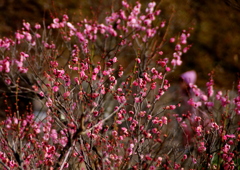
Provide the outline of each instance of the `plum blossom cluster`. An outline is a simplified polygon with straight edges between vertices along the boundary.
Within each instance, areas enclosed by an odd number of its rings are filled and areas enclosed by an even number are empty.
[[[214,83],[212,74],[207,85],[207,92],[200,90],[192,79],[184,79],[188,92],[186,103],[174,102],[169,103],[164,100],[171,86],[168,74],[182,64],[181,56],[188,51],[191,46],[187,40],[190,35],[190,31],[183,30],[178,36],[172,36],[168,42],[164,37],[159,37],[169,23],[159,17],[161,10],[156,9],[157,5],[155,2],[150,2],[145,9],[139,1],[132,5],[126,1],[122,1],[122,7],[117,11],[113,11],[101,24],[95,20],[85,19],[76,23],[70,21],[69,17],[65,14],[62,18],[54,17],[52,23],[48,26],[37,24],[33,26],[23,20],[23,28],[15,33],[15,41],[7,38],[0,39],[0,50],[3,57],[0,61],[0,71],[8,85],[18,86],[18,91],[25,88],[16,83],[13,71],[18,75],[27,74],[32,78],[33,86],[27,90],[35,93],[36,100],[38,100],[45,115],[43,119],[36,119],[32,109],[26,108],[26,115],[20,115],[18,110],[1,122],[0,158],[1,168],[10,169],[80,169],[157,169],[162,168],[185,169],[198,169],[201,163],[201,168],[210,169],[216,166],[235,168],[237,163],[235,155],[239,153],[236,148],[239,138],[237,134],[240,130],[235,126],[239,121],[239,84],[238,88],[238,97],[231,98],[221,91],[214,93]],[[165,54],[163,43],[170,43],[174,45],[170,56]],[[176,111],[182,107],[186,110],[180,112]],[[15,92],[17,99],[19,94]],[[40,109],[39,114],[43,114]],[[14,105],[18,106],[18,102]]]
[[[18,69],[19,73],[25,73],[29,70],[28,69],[27,67],[24,67],[24,62],[29,56],[29,55],[23,52],[20,52],[19,57],[19,59],[12,60],[8,57],[6,57],[2,60],[0,60],[0,72],[7,73],[9,73],[10,72],[13,65],[16,65],[17,67],[17,71]]]
[[[9,50],[11,46],[13,46],[15,44],[13,40],[9,38],[5,37],[2,39],[1,37],[0,42],[0,48],[3,53],[6,49]]]
[[[210,77],[210,81],[206,83],[207,89],[206,96],[197,86],[190,83],[189,86],[190,90],[189,91],[190,98],[186,103],[192,107],[188,110],[186,114],[182,114],[183,117],[183,118],[178,116],[180,115],[176,115],[176,118],[182,128],[185,135],[184,141],[185,140],[190,143],[193,143],[193,147],[196,148],[196,151],[206,156],[210,156],[211,159],[209,160],[212,164],[211,166],[207,165],[205,167],[219,168],[220,166],[226,169],[233,169],[237,166],[236,158],[234,162],[235,154],[239,154],[238,153],[236,144],[240,138],[235,135],[239,133],[239,123],[238,104],[239,92],[235,95],[230,97],[228,93],[225,94],[221,91],[216,91],[214,94],[213,79],[213,75],[211,72]],[[214,152],[217,148],[222,151],[220,153]],[[203,161],[207,160],[202,160],[196,157],[196,160]],[[222,160],[220,162],[215,160],[217,159]],[[219,154],[221,158],[219,159]],[[185,120],[183,119],[185,116]],[[193,152],[193,156],[195,156]]]
[[[1,162],[3,162],[5,166],[12,169],[17,168],[21,163],[21,167],[25,169],[29,167],[39,168],[44,165],[50,166],[54,164],[54,162],[59,155],[58,149],[62,148],[66,145],[67,141],[66,134],[62,131],[59,133],[57,133],[57,130],[51,127],[52,123],[51,117],[47,118],[48,122],[43,124],[40,122],[36,122],[33,114],[29,114],[24,118],[18,119],[15,117],[11,118],[7,118],[3,125],[5,130],[2,135],[3,137],[1,140],[1,149],[6,151],[1,153]],[[20,145],[20,148],[16,148],[18,139],[24,145]],[[9,141],[13,141],[13,144],[8,143]],[[21,151],[24,154],[20,154]],[[14,136],[17,138],[12,138]]]

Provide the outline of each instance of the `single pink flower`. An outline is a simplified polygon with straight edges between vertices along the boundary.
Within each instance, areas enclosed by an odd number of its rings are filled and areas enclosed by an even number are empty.
[[[196,83],[197,75],[195,71],[193,70],[189,71],[188,71],[182,74],[181,77],[183,81],[185,81],[187,84],[191,84],[189,83],[194,84]]]

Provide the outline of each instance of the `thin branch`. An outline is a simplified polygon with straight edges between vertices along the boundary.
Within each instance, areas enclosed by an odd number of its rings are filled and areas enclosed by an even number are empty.
[[[68,150],[68,152],[67,152],[65,157],[59,170],[62,170],[64,168],[64,164],[65,164],[69,156],[70,152],[71,152],[73,147],[75,146],[75,142],[74,141],[73,146],[71,146]]]
[[[4,167],[5,168],[8,170],[10,170],[10,168],[5,165],[2,161],[0,161],[0,165],[1,163]]]
[[[81,132],[81,135],[85,134],[91,131],[96,127],[100,125],[99,124],[103,123],[107,120],[109,119],[119,111],[123,105],[125,105],[126,102],[123,103],[118,107],[119,108],[114,111],[114,112],[104,119],[100,121],[96,124],[90,128],[85,130],[86,131]]]

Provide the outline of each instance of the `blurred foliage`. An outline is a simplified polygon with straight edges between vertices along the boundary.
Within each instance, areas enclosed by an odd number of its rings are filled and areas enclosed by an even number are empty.
[[[238,78],[240,74],[240,12],[239,3],[235,0],[200,0],[161,0],[158,6],[162,11],[160,17],[168,22],[171,16],[173,16],[170,22],[170,29],[168,35],[168,39],[172,36],[178,36],[183,29],[195,28],[191,33],[190,43],[193,45],[188,53],[183,55],[183,65],[172,74],[170,75],[172,80],[178,80],[179,75],[184,72],[193,69],[197,71],[198,75],[198,79],[197,84],[203,87],[208,79],[208,73],[213,70],[215,73],[215,82],[218,87],[231,88]],[[12,37],[17,29],[21,29],[23,19],[32,24],[45,22],[47,24],[51,22],[52,18],[60,16],[63,14],[67,13],[73,22],[77,22],[85,18],[92,18],[100,22],[104,22],[104,16],[110,12],[120,8],[121,0],[74,0],[70,1],[62,0],[4,0],[0,0],[0,37],[7,36]],[[145,0],[139,0],[145,7],[149,1]],[[129,3],[135,3],[135,0],[128,0]]]

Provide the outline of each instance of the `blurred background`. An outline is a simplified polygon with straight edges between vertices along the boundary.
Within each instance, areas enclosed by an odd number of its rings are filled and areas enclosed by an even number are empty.
[[[165,0],[159,1],[157,2],[161,2],[159,6],[162,12],[160,16],[162,20],[168,21],[171,15],[174,14],[171,23],[169,37],[178,35],[184,29],[188,30],[188,28],[193,27],[189,41],[192,46],[188,53],[183,55],[183,65],[170,75],[171,79],[177,81],[181,73],[193,69],[197,71],[198,76],[197,85],[203,87],[208,80],[208,72],[215,71],[215,83],[218,88],[231,88],[235,86],[240,75],[240,1],[236,0],[180,0]],[[120,0],[70,0],[72,1],[60,0],[0,0],[0,37],[13,37],[16,30],[21,29],[23,20],[24,20],[32,24],[37,23],[43,24],[43,20],[47,25],[52,22],[52,18],[60,16],[65,13],[69,15],[71,21],[77,22],[85,18],[93,18],[103,23],[103,19],[106,13],[119,9],[121,2]],[[146,0],[140,0],[144,9],[146,4],[150,2]],[[135,1],[129,0],[129,3],[135,4]]]

